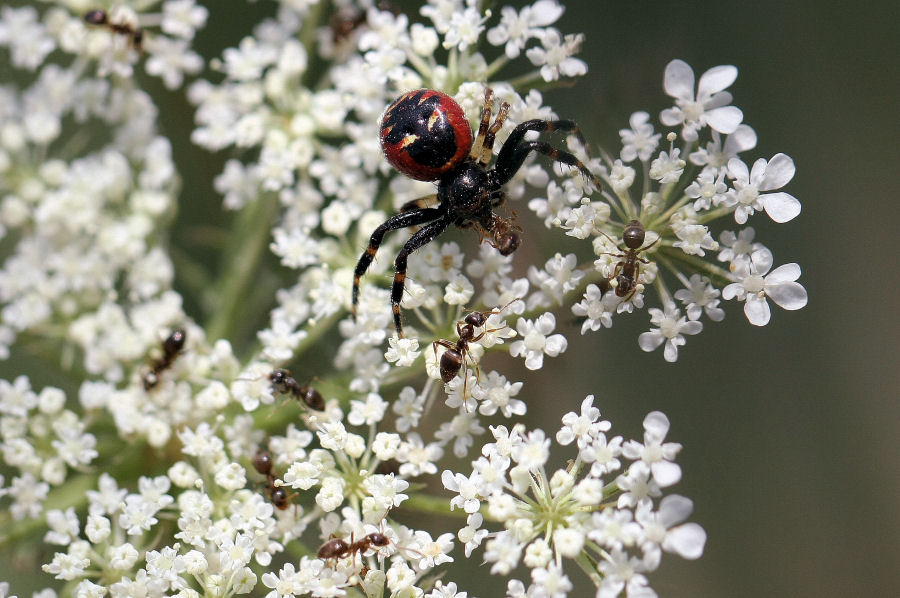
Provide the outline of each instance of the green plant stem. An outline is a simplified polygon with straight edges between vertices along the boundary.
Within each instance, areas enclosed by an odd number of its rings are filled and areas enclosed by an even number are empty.
[[[217,309],[212,313],[206,328],[206,334],[208,339],[232,338],[237,325],[243,320],[240,313],[248,295],[253,287],[252,283],[258,273],[260,262],[267,253],[271,225],[280,207],[275,196],[263,195],[246,207],[234,221],[228,244],[224,252],[222,263],[229,264],[229,268],[223,268],[221,283],[212,289],[210,297],[214,299]]]

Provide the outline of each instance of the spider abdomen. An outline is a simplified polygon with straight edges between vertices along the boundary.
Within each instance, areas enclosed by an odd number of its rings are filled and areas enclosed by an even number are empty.
[[[472,130],[460,105],[450,96],[436,90],[420,89],[405,93],[387,108],[382,116],[380,138],[382,149],[388,161],[399,171],[413,179],[427,181],[437,180],[461,163],[471,148],[473,141]]]

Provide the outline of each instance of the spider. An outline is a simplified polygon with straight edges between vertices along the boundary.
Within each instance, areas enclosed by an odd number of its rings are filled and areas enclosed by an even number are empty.
[[[435,239],[452,224],[460,228],[473,228],[504,256],[513,253],[520,244],[520,227],[493,211],[507,200],[502,188],[522,166],[529,153],[536,152],[548,156],[551,160],[577,168],[599,188],[599,181],[576,156],[539,140],[524,140],[528,131],[545,132],[563,131],[575,136],[585,146],[585,141],[576,123],[570,120],[528,120],[515,127],[503,145],[493,167],[489,168],[495,137],[509,113],[509,104],[502,101],[492,124],[493,91],[486,87],[479,129],[474,141],[471,128],[460,105],[448,95],[436,90],[421,89],[405,93],[389,106],[382,117],[380,133],[381,147],[389,163],[402,173],[416,180],[437,182],[437,193],[407,203],[394,215],[376,228],[355,268],[352,295],[352,317],[356,319],[360,280],[370,266],[386,232],[420,225],[395,257],[391,300],[394,323],[398,337],[403,337],[400,304],[402,298],[409,254]]]

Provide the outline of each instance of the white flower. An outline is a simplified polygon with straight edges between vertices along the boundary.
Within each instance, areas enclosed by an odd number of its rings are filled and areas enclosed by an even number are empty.
[[[720,291],[710,284],[709,279],[694,273],[683,289],[676,291],[673,296],[684,303],[687,316],[691,320],[698,320],[704,311],[710,319],[717,322],[723,320],[725,315],[724,310],[718,307]]]
[[[773,256],[767,248],[752,252],[749,262],[736,270],[731,276],[738,281],[726,286],[721,293],[725,300],[736,299],[746,301],[744,311],[750,323],[757,326],[764,326],[770,321],[771,313],[766,297],[770,298],[781,307],[788,310],[799,310],[807,304],[808,297],[805,288],[795,281],[800,277],[801,270],[798,264],[794,263],[785,264],[769,272],[773,264]]]
[[[733,66],[719,66],[708,70],[701,76],[695,96],[694,85],[695,81],[693,70],[685,61],[675,59],[667,65],[664,78],[664,88],[667,94],[676,99],[676,106],[662,111],[660,115],[660,121],[667,126],[683,125],[682,136],[686,141],[697,141],[699,129],[707,125],[717,132],[728,134],[733,133],[741,122],[743,115],[739,108],[728,105],[732,98],[731,94],[723,90],[732,84],[737,76],[737,69]]]
[[[393,335],[389,340],[389,348],[385,353],[385,359],[392,363],[396,362],[397,366],[402,367],[406,367],[411,366],[421,353],[418,349],[418,339],[412,338],[399,338]]]
[[[542,28],[553,23],[562,15],[564,8],[554,0],[539,0],[532,5],[523,7],[518,14],[514,8],[505,5],[501,10],[501,22],[487,33],[487,39],[492,45],[499,46],[505,44],[504,50],[507,58],[512,59],[517,58],[529,39],[541,36],[543,32]]]
[[[679,248],[687,254],[703,256],[705,255],[704,249],[715,251],[719,247],[717,242],[713,239],[706,226],[697,224],[682,226],[676,229],[676,235],[679,240],[673,243],[673,247]]]
[[[560,75],[568,77],[580,76],[587,72],[587,64],[582,60],[571,56],[579,51],[584,38],[582,34],[568,34],[563,38],[558,30],[548,27],[541,39],[542,48],[531,48],[526,51],[526,55],[535,66],[540,66],[540,72],[543,79],[548,82],[559,79]]]
[[[619,134],[623,145],[620,155],[623,162],[630,162],[638,158],[644,162],[648,161],[658,146],[661,133],[654,134],[653,125],[648,122],[649,114],[643,111],[633,112],[629,120],[631,129],[620,129]],[[634,172],[632,168],[632,178]]]
[[[648,465],[655,481],[661,487],[666,487],[677,483],[681,477],[681,469],[673,460],[682,447],[677,443],[663,443],[670,426],[669,420],[663,412],[655,411],[648,414],[645,418],[643,424],[645,431],[643,444],[631,439],[623,445],[623,455],[630,459],[635,460],[639,459]]]
[[[651,323],[659,327],[657,329],[642,333],[639,337],[639,345],[644,351],[651,352],[665,342],[664,355],[665,360],[669,362],[676,362],[678,355],[678,347],[686,343],[683,334],[698,334],[702,329],[702,323],[695,321],[688,321],[674,304],[670,303],[666,306],[665,311],[655,308],[650,308]]]
[[[521,356],[525,357],[525,364],[528,369],[535,370],[542,368],[544,354],[554,357],[565,351],[567,347],[567,340],[562,334],[551,334],[555,328],[556,321],[553,313],[547,312],[540,316],[535,320],[521,319],[517,320],[517,331],[523,340],[514,341],[510,346],[510,354],[514,357]]]
[[[196,5],[195,0],[168,0],[163,5],[163,18],[161,24],[161,30],[168,34],[187,39],[193,39],[196,29],[204,27],[209,12],[205,7]]]
[[[653,512],[651,503],[644,503],[638,506],[635,512],[635,519],[643,529],[643,543],[642,547],[645,552],[659,547],[687,559],[698,559],[702,554],[706,539],[706,534],[703,528],[695,523],[678,524],[689,516],[693,508],[692,500],[679,495],[668,495],[660,501],[658,512]]]
[[[801,203],[790,194],[783,192],[763,193],[784,187],[793,177],[795,172],[794,161],[788,156],[779,152],[768,162],[762,158],[755,161],[751,170],[739,158],[732,158],[728,163],[728,176],[734,179],[733,189],[727,193],[721,205],[735,208],[735,221],[739,224],[744,224],[749,216],[763,208],[773,221],[780,223],[789,222],[801,212]]]

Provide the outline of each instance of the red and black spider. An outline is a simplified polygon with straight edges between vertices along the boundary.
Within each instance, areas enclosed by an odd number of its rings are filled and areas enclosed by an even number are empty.
[[[520,244],[519,227],[494,212],[506,199],[502,188],[518,171],[530,152],[542,153],[555,161],[577,168],[599,188],[599,181],[578,158],[543,141],[523,139],[529,131],[546,132],[563,131],[576,136],[584,146],[584,140],[576,123],[570,120],[528,120],[515,127],[501,149],[493,168],[488,168],[496,135],[508,114],[509,104],[503,101],[492,124],[493,91],[486,87],[479,129],[475,140],[463,110],[453,98],[437,90],[421,89],[405,93],[387,108],[381,120],[380,139],[385,158],[398,170],[412,179],[437,182],[437,193],[408,203],[375,230],[355,269],[352,296],[352,314],[355,319],[359,297],[359,281],[369,267],[386,233],[401,228],[421,226],[404,245],[395,258],[395,273],[391,296],[393,316],[398,338],[403,336],[400,310],[409,254],[430,242],[453,224],[460,228],[474,228],[504,255],[512,254]]]

